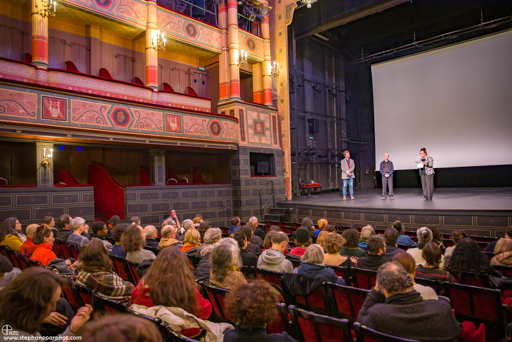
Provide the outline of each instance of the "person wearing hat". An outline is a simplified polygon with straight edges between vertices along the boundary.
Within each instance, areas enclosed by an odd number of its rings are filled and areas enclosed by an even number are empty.
[[[306,248],[312,244],[312,240],[308,229],[303,227],[296,229],[295,236],[295,243],[296,247],[291,250],[290,254],[300,257],[301,257],[305,254]]]
[[[328,225],[328,221],[325,219],[321,219],[317,222],[319,229],[317,230],[315,230],[315,237],[318,237],[319,233],[324,230],[327,225]]]

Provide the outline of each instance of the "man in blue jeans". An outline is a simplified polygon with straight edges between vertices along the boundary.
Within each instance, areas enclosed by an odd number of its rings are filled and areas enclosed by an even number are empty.
[[[343,185],[343,200],[346,200],[347,188],[348,184],[351,200],[354,200],[353,193],[353,185],[355,176],[354,172],[355,166],[354,160],[350,158],[350,153],[347,149],[343,153],[345,158],[341,161],[341,165]]]

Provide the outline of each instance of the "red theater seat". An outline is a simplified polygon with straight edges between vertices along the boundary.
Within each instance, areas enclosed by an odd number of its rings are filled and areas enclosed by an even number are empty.
[[[196,97],[198,97],[197,92],[196,94],[195,90],[190,87],[187,87],[184,93],[184,94]]]
[[[29,53],[25,53],[24,56],[24,62],[28,63],[32,63],[32,55]]]
[[[175,93],[174,89],[167,83],[163,83],[163,91]]]
[[[66,61],[65,64],[65,70],[69,71],[78,72],[79,72],[79,71],[75,65],[72,61]]]
[[[113,80],[113,78],[109,72],[106,68],[101,68],[100,71],[100,77],[102,77],[108,79]]]
[[[134,81],[133,83],[139,85],[144,86],[144,84],[141,80],[140,78],[136,77],[135,76]]]

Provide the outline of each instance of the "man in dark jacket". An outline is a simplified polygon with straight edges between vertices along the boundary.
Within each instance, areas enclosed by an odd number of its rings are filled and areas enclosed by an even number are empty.
[[[64,214],[59,218],[58,225],[59,231],[56,237],[56,239],[60,241],[65,243],[66,242],[68,238],[73,232],[71,228],[71,223],[72,219],[70,215]]]
[[[391,262],[395,254],[397,254],[402,251],[401,249],[397,247],[396,241],[397,241],[399,235],[398,231],[394,228],[390,227],[385,230],[384,236],[386,247],[386,251],[384,257],[383,255],[383,260],[386,262]]]
[[[380,267],[377,274],[377,281],[375,287],[369,292],[356,320],[357,322],[383,333],[407,339],[422,341],[456,341],[462,329],[452,313],[451,305],[446,300],[423,300],[420,294],[414,290],[412,278],[398,262],[388,262]]]
[[[231,220],[231,224],[229,228],[228,233],[229,235],[234,234],[235,231],[241,228],[240,224],[241,222],[241,221],[239,217],[233,217]]]
[[[386,253],[386,246],[383,238],[379,235],[374,235],[369,237],[366,243],[367,245],[367,255],[359,258],[357,262],[357,268],[377,271],[380,266],[384,263],[383,257]]]
[[[245,234],[241,231],[247,226],[244,226],[243,228],[235,232],[234,238],[237,242],[240,249],[240,258],[241,256],[243,266],[252,266],[256,267],[258,260],[258,256],[250,251],[248,248],[248,241]],[[250,226],[249,229],[250,232]]]

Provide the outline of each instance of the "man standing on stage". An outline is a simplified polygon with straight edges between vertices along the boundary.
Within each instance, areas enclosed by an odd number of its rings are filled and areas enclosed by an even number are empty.
[[[393,164],[389,159],[389,154],[385,152],[384,156],[384,160],[380,163],[380,172],[382,176],[382,199],[385,200],[386,198],[386,189],[389,185],[389,197],[392,201],[394,199],[393,194],[393,175],[394,169]]]
[[[343,185],[343,200],[346,200],[347,188],[348,184],[350,195],[352,200],[354,200],[353,193],[353,185],[355,176],[354,174],[355,164],[353,159],[350,159],[350,153],[347,149],[343,154],[345,158],[341,162],[342,177]]]

